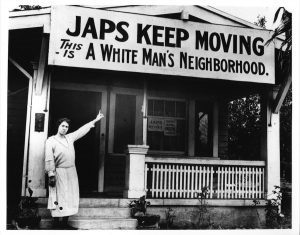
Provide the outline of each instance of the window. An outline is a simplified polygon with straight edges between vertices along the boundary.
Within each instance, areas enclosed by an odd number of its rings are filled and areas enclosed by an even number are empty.
[[[184,101],[180,101],[157,99],[148,99],[148,115],[147,136],[147,140],[150,150],[165,151],[177,151],[184,152],[185,148],[186,120],[186,104]]]
[[[198,156],[207,157],[211,157],[212,155],[212,110],[213,104],[205,102],[206,103],[197,101],[196,103],[195,120],[196,121],[195,126],[196,130],[195,131],[195,155]]]

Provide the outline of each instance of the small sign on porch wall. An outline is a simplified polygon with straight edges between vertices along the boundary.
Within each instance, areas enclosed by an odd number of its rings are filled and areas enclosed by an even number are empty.
[[[161,118],[152,117],[148,117],[148,131],[150,131],[163,132],[164,130],[164,120]]]
[[[165,119],[164,121],[165,125],[164,130],[164,135],[167,136],[176,136],[177,130],[177,124],[176,120],[172,119]]]
[[[155,117],[148,117],[148,131],[157,132],[164,132],[162,133],[166,136],[176,136],[177,134],[177,121],[174,119],[167,119]]]

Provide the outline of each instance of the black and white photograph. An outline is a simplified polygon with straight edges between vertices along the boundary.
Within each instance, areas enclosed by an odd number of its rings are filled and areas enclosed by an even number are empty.
[[[297,1],[266,2],[255,5],[245,5],[235,2],[224,4],[209,2],[168,2],[162,5],[155,2],[121,2],[115,3],[90,1],[65,4],[51,1],[29,1],[24,5],[16,1],[12,4],[1,3],[1,105],[0,126],[2,190],[1,203],[3,233],[9,233],[15,230],[47,232],[54,230],[63,234],[65,230],[104,232],[151,232],[164,232],[237,233],[252,232],[290,235],[299,234],[299,24],[299,5]]]

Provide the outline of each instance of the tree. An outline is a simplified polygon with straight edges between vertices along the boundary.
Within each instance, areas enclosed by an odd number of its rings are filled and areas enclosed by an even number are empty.
[[[17,11],[30,10],[37,10],[42,9],[42,7],[38,5],[19,5],[19,8],[13,9],[13,11]]]
[[[266,20],[265,16],[262,16],[258,15],[257,17],[257,21],[253,23],[256,25],[261,27],[265,29],[266,28],[266,24],[267,20]]]
[[[289,74],[291,73],[291,65],[292,59],[291,61],[292,49],[292,14],[283,7],[279,7],[275,14],[273,23],[277,22],[279,19],[280,23],[278,26],[274,31],[274,32],[271,37],[267,42],[266,45],[273,41],[277,38],[281,36],[285,36],[281,44],[279,56],[280,64],[282,69]],[[282,11],[281,18],[278,18],[280,13]]]
[[[18,6],[22,9],[20,10],[32,10],[41,9],[41,6],[37,5],[20,5]]]

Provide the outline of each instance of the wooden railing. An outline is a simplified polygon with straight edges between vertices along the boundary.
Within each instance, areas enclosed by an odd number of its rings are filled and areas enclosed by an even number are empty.
[[[145,183],[148,198],[197,198],[197,193],[201,192],[205,187],[207,190],[207,198],[214,199],[259,199],[264,198],[264,173],[265,161],[242,161],[220,160],[199,159],[191,158],[187,159],[165,158],[146,157],[145,170]]]

